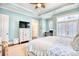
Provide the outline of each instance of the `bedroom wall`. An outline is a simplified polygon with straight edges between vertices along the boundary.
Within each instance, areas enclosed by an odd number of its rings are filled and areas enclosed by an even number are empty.
[[[29,33],[31,37],[32,35],[32,27],[31,29],[32,24],[31,21],[32,23],[32,18],[28,17],[24,15],[19,14],[14,12],[9,11],[6,9],[1,9],[0,7],[0,14],[5,14],[9,16],[9,38],[10,40],[14,40],[15,38],[19,38],[19,21],[25,21],[30,22],[30,32]]]
[[[79,8],[71,9],[71,10],[69,10],[53,15],[52,16],[51,18],[46,18],[45,19],[42,16],[39,22],[40,22],[40,31],[39,31],[39,34],[40,36],[43,36],[44,32],[47,31],[48,32],[49,31],[49,24],[51,23],[49,21],[51,20],[53,24],[53,25],[51,25],[54,31],[54,33],[52,34],[57,35],[57,17],[59,17],[59,16],[67,15],[68,14],[69,15],[69,14],[79,14]],[[43,16],[45,16],[43,15]],[[53,13],[52,13],[53,14]],[[48,15],[49,16],[49,15]],[[79,32],[79,31],[78,31]],[[42,32],[42,33],[41,33]]]
[[[54,31],[53,34],[54,35],[56,35],[56,21],[57,21],[55,17],[54,16],[51,18],[47,18],[49,19],[45,18],[47,19],[41,18],[39,20],[39,36],[42,37],[43,37],[45,32],[50,32],[48,31],[52,29]],[[50,24],[50,22],[51,22],[51,23]],[[51,26],[50,27],[50,25],[51,25]]]
[[[67,15],[68,16],[68,15],[79,14],[79,7],[71,10],[68,10],[64,12],[55,15],[57,17],[66,16]],[[79,33],[79,28],[77,29]],[[78,27],[79,27],[79,24],[78,24]],[[79,23],[79,21],[78,22]],[[79,19],[78,20],[79,20]]]
[[[57,24],[56,26],[57,22],[56,24],[57,20],[55,16],[53,16],[53,17],[46,20],[47,25],[46,23],[47,28],[46,26],[47,33],[49,30],[53,30],[53,35],[56,35],[56,32],[57,28],[56,30]]]
[[[53,16],[51,20],[53,20],[53,35],[56,36],[57,34],[57,21],[56,16]]]
[[[54,32],[53,33],[54,35],[57,35],[57,17],[62,16],[67,14],[75,14],[75,13],[79,13],[79,8],[73,9],[72,10],[68,10],[61,13],[58,13],[58,14],[52,15],[52,17],[51,18],[48,18],[49,15],[46,16],[46,18],[43,17],[44,15],[39,18],[39,36],[42,37],[44,36],[44,32],[48,32],[50,28],[49,25],[50,24],[50,20],[52,22],[53,25],[51,25],[51,26]],[[53,13],[52,13],[53,14]],[[51,16],[51,15],[50,15]]]
[[[40,37],[44,37],[44,33],[48,31],[49,30],[49,26],[47,25],[49,25],[47,20],[49,19],[45,19],[41,17],[39,20],[39,35]]]

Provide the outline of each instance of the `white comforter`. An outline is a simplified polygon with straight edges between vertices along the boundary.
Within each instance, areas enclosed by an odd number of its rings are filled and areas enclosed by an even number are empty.
[[[70,44],[72,41],[72,39],[70,38],[61,37],[53,36],[54,37],[48,36],[50,37],[46,37],[33,40],[30,42],[29,43],[28,47],[30,48],[28,49],[30,53],[31,52],[34,54],[38,56],[77,56],[78,55],[77,52],[73,50]]]

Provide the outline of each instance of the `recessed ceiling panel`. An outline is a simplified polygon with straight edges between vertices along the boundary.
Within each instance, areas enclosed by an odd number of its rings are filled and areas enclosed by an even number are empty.
[[[43,8],[35,9],[34,5],[30,3],[20,3],[17,5],[19,5],[23,7],[36,14],[41,14],[46,12],[50,10],[56,9],[60,7],[68,4],[69,3],[45,3],[45,8]]]

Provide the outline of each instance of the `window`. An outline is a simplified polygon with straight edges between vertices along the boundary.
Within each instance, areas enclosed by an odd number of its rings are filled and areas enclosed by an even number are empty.
[[[75,21],[70,21],[72,22],[68,22],[58,23],[57,26],[57,34],[61,36],[67,36],[72,37],[76,35],[77,33],[77,22]]]
[[[65,36],[65,23],[58,23],[57,26],[57,33],[58,35],[62,35]]]
[[[60,36],[62,36],[73,37],[77,34],[78,28],[78,19],[77,18],[79,17],[75,18],[76,16],[74,14],[73,18],[68,16],[68,19],[66,15],[64,19],[64,17],[58,18],[56,19],[58,20],[57,23],[57,35]],[[66,21],[66,19],[67,19],[67,20]]]
[[[70,22],[67,24],[68,28],[68,33],[69,31],[68,36],[73,37],[77,34],[77,22],[75,20],[74,22]]]

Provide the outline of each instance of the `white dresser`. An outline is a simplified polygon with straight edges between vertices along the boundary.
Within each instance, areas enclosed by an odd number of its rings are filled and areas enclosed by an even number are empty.
[[[30,29],[26,28],[20,28],[20,42],[25,41],[29,41],[30,39]]]

